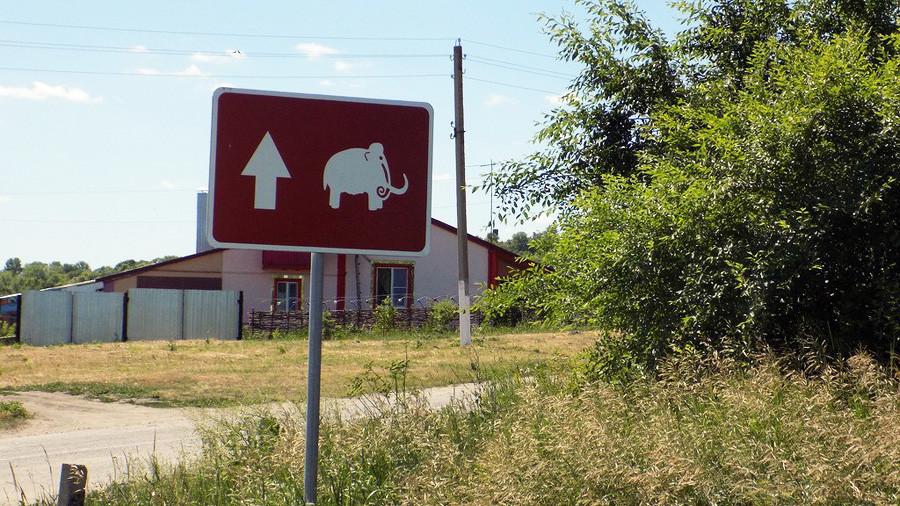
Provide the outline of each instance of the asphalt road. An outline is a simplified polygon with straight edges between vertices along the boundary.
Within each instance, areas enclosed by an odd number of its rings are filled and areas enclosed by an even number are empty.
[[[154,454],[159,461],[172,462],[188,459],[200,449],[200,441],[196,429],[198,423],[216,416],[229,416],[234,410],[162,409],[123,403],[106,403],[55,393],[28,392],[11,396],[0,396],[0,401],[18,400],[35,416],[23,426],[11,431],[0,432],[0,505],[10,505],[33,501],[43,496],[55,496],[59,489],[60,471],[62,463],[86,465],[88,472],[88,488],[99,487],[113,480],[125,480],[130,473],[141,472]],[[454,399],[465,399],[476,388],[473,384],[426,389],[423,394],[433,409],[445,406]],[[371,408],[368,402],[358,399],[332,399],[323,402],[323,412],[339,412],[345,418],[365,415]]]

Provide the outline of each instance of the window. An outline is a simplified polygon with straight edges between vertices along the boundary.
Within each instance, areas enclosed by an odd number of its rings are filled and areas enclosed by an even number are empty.
[[[410,307],[412,304],[412,296],[413,266],[401,264],[374,264],[374,305],[382,303],[385,299],[390,298],[392,305],[398,308]]]
[[[276,279],[274,283],[274,291],[273,304],[274,310],[279,312],[288,311],[297,311],[300,307],[300,296],[302,283],[302,279]]]

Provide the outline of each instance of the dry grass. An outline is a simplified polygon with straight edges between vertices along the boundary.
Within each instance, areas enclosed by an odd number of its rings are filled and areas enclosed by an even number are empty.
[[[322,425],[319,476],[319,504],[422,504],[529,505],[559,504],[758,505],[900,505],[900,381],[864,353],[845,361],[819,364],[814,375],[803,374],[768,355],[749,365],[714,359],[683,359],[667,364],[660,379],[642,379],[625,386],[594,385],[574,394],[565,371],[536,367],[528,380],[514,375],[483,383],[478,402],[468,407],[453,405],[438,412],[426,409],[413,398],[409,403],[355,420],[326,420]],[[203,457],[189,467],[164,468],[143,478],[90,493],[91,504],[294,504],[302,494],[303,423],[294,413],[261,412],[209,427],[205,433]]]
[[[164,341],[34,347],[24,346],[0,347],[0,388],[12,391],[32,388],[81,392],[100,397],[119,398],[142,397],[164,405],[208,405],[241,404],[302,399],[305,394],[306,370],[306,342],[285,340],[271,341]],[[377,371],[401,360],[409,360],[408,385],[417,388],[472,380],[472,366],[505,368],[538,360],[564,360],[590,344],[596,336],[591,333],[542,333],[487,336],[468,348],[461,348],[455,338],[325,341],[323,349],[322,394],[333,397],[349,395],[353,378],[372,367]]]
[[[640,383],[622,391],[600,385],[578,396],[547,396],[534,385],[523,385],[523,402],[505,418],[506,424],[485,446],[474,461],[475,479],[452,488],[454,501],[478,504],[900,504],[900,394],[897,382],[866,355],[857,355],[841,368],[832,368],[813,378],[785,371],[775,359],[764,359],[749,371],[729,371],[689,380],[679,377],[668,381]],[[416,487],[412,503],[427,503],[427,485]]]

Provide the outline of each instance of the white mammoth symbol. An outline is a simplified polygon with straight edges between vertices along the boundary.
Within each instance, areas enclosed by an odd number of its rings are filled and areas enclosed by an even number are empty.
[[[403,186],[399,188],[392,186],[389,166],[384,154],[384,149],[382,143],[373,143],[367,148],[350,148],[339,152],[332,155],[326,164],[323,177],[323,189],[329,190],[329,206],[335,209],[339,208],[341,194],[345,193],[355,195],[364,193],[368,195],[368,210],[373,211],[383,208],[383,203],[391,194],[400,195],[404,194],[408,188],[408,181],[405,173]]]

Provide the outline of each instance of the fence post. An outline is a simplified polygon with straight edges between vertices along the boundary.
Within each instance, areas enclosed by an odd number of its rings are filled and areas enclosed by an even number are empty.
[[[87,479],[87,468],[83,465],[78,465],[62,464],[60,476],[60,485],[58,499],[58,506],[84,506],[85,502]]]

